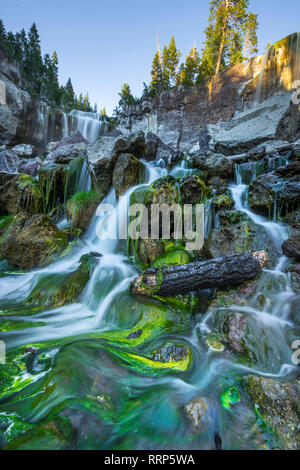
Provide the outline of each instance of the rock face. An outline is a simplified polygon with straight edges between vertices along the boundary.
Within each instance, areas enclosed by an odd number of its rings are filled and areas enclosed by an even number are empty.
[[[129,188],[138,184],[141,174],[143,166],[141,162],[134,157],[133,155],[129,154],[121,154],[118,158],[114,169],[112,182],[116,192],[117,196],[119,196],[126,192]]]
[[[290,258],[294,258],[298,260],[300,260],[300,233],[296,236],[294,236],[290,238],[284,242],[282,248],[283,252],[286,256]]]
[[[34,216],[30,218],[20,213],[16,218],[5,240],[2,244],[0,249],[1,255],[10,263],[15,266],[25,269],[31,269],[49,264],[54,258],[54,256],[63,250],[67,246],[68,242],[66,235],[55,226],[48,217],[40,214]]]
[[[20,144],[12,148],[12,150],[21,158],[32,158],[36,156],[36,151],[34,147],[34,146],[26,144]]]
[[[265,421],[272,429],[278,437],[279,441],[275,447],[287,450],[298,450],[300,445],[299,432],[299,401],[300,385],[299,381],[292,383],[286,383],[276,382],[273,380],[261,377],[248,376],[243,379],[243,385],[246,390],[257,407],[260,414]]]

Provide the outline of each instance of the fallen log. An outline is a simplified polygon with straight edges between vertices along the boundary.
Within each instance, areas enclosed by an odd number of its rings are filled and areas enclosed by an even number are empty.
[[[251,253],[251,252],[230,255],[205,261],[199,261],[182,265],[177,265],[165,266],[160,269],[149,269],[139,276],[132,282],[131,291],[136,294],[146,295],[173,296],[177,294],[184,294],[193,291],[210,288],[229,288],[255,278],[260,273],[262,269],[268,262],[268,254],[264,251]]]

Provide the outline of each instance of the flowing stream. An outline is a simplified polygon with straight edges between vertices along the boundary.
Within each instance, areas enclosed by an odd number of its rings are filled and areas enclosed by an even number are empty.
[[[247,205],[248,186],[244,181],[238,165],[236,181],[231,187],[236,210],[243,212],[257,225],[261,226],[273,242],[278,261],[273,268],[264,269],[254,293],[244,302],[199,313],[192,318],[184,313],[172,313],[161,335],[146,343],[143,353],[149,353],[167,342],[188,346],[192,352],[192,362],[188,371],[181,374],[147,376],[123,367],[115,360],[108,359],[107,353],[92,344],[90,350],[80,339],[112,337],[120,330],[130,331],[140,320],[135,310],[139,300],[133,300],[128,293],[130,282],[141,270],[127,257],[125,240],[99,238],[107,231],[108,216],[99,217],[96,212],[83,242],[69,255],[45,268],[23,273],[8,271],[5,262],[1,262],[1,285],[0,300],[2,320],[21,322],[21,328],[3,333],[1,339],[5,341],[8,351],[25,346],[43,345],[51,362],[50,377],[34,360],[32,371],[24,373],[18,380],[18,388],[29,383],[30,391],[26,399],[26,387],[16,402],[12,399],[0,403],[0,413],[16,413],[29,423],[37,423],[56,407],[72,399],[79,405],[78,399],[97,389],[97,400],[105,402],[107,395],[112,400],[100,420],[83,407],[80,414],[88,420],[82,424],[85,434],[78,438],[77,448],[144,449],[214,449],[216,436],[220,438],[224,449],[261,449],[265,447],[265,441],[258,426],[251,402],[239,384],[240,378],[249,373],[284,380],[293,377],[295,370],[291,357],[291,343],[295,340],[293,312],[295,297],[287,270],[288,259],[281,255],[281,244],[288,235],[286,229],[278,222],[268,220],[252,212]],[[80,265],[80,257],[91,252],[99,252],[102,256],[82,295],[80,303],[35,312],[25,308],[25,300],[40,281],[57,282]],[[207,346],[206,337],[218,325],[222,334],[222,319],[236,313],[242,314],[246,318],[251,337],[250,342],[255,361],[249,362],[238,361],[234,355],[225,349],[217,350]],[[208,409],[201,431],[194,429],[184,412],[184,406],[195,397],[205,399]],[[127,209],[131,195],[138,187],[134,187],[118,200],[113,189],[100,205],[114,204],[117,216],[117,226],[127,225]],[[144,162],[147,168],[147,181],[142,186],[148,185],[168,173],[162,162],[154,164]],[[232,406],[223,406],[227,391],[233,387],[241,394],[239,402]],[[211,200],[206,205],[206,237],[212,229]],[[183,164],[172,170],[174,177],[193,173]],[[82,189],[89,189],[90,183],[85,166],[80,179]],[[146,302],[141,307],[144,317],[155,304]],[[111,419],[108,410],[114,405],[118,412],[118,419]],[[67,413],[75,416],[78,411],[75,405]],[[22,322],[30,324],[26,329],[22,327]],[[37,397],[33,406],[30,396]],[[69,370],[72,371],[72,380],[68,379]],[[52,385],[52,393],[44,393]]]

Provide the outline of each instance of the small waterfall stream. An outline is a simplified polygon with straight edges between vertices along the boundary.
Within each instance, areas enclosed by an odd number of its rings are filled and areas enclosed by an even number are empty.
[[[114,433],[120,437],[123,448],[190,449],[213,449],[215,434],[221,435],[224,449],[263,449],[265,444],[257,426],[251,405],[243,392],[241,402],[229,411],[220,404],[220,395],[229,387],[236,386],[239,377],[250,373],[283,380],[293,375],[295,368],[291,362],[291,344],[294,339],[291,306],[295,296],[287,271],[288,259],[280,255],[280,247],[287,234],[285,227],[274,221],[268,220],[252,212],[247,205],[248,185],[244,182],[241,167],[236,166],[236,184],[232,184],[231,191],[235,204],[235,209],[244,213],[257,225],[261,226],[271,237],[278,252],[278,264],[272,269],[265,269],[259,280],[254,294],[242,305],[233,304],[213,312],[198,315],[191,334],[184,336],[173,332],[168,339],[188,346],[192,349],[193,360],[189,371],[183,374],[163,377],[148,377],[128,371],[124,373],[109,371],[108,379],[113,381],[119,392],[110,391],[114,400],[114,393],[129,393],[128,403],[120,422],[115,424]],[[114,302],[127,291],[131,280],[140,271],[127,257],[123,241],[118,239],[100,239],[107,229],[108,216],[97,216],[107,204],[114,204],[117,216],[117,226],[127,225],[127,209],[131,195],[138,187],[130,188],[117,202],[114,190],[109,193],[99,206],[81,245],[70,255],[45,268],[25,273],[4,273],[1,279],[0,303],[8,311],[24,300],[42,278],[51,280],[51,276],[60,276],[77,268],[83,255],[92,252],[100,252],[102,257],[84,291],[79,303],[53,309],[45,309],[33,316],[21,315],[8,317],[36,323],[36,327],[6,332],[3,336],[9,350],[24,345],[41,343],[52,340],[54,344],[49,354],[53,361],[59,349],[55,344],[59,339],[86,334],[94,335],[116,329],[118,325],[110,311]],[[256,361],[251,364],[236,361],[235,357],[227,351],[218,352],[206,347],[204,339],[211,330],[219,313],[227,315],[237,313],[244,315],[251,331]],[[196,440],[188,422],[183,417],[183,410],[189,400],[197,397],[205,397],[209,410],[203,424],[204,432],[198,433]],[[146,182],[138,186],[148,185],[168,173],[163,162],[145,163],[147,170]],[[206,204],[206,238],[214,226],[210,200]],[[170,175],[183,176],[192,174],[184,162],[171,171]],[[82,168],[79,187],[87,191],[90,187],[86,166]],[[110,444],[112,432],[110,428],[102,436],[107,446],[120,446],[118,439],[115,444]],[[34,419],[44,416],[38,404],[36,411],[32,410],[30,416]],[[76,370],[76,361],[72,375],[82,374],[80,382],[85,383],[84,371]],[[122,426],[126,427],[131,437],[128,442],[121,432]],[[59,397],[46,398],[49,410]],[[130,307],[124,304],[118,313],[119,317]],[[37,381],[43,378],[43,372],[30,379]],[[74,349],[71,361],[80,353]],[[156,343],[156,347],[162,344],[163,338]],[[66,392],[65,399],[69,399],[71,395]],[[91,363],[89,369],[96,365]]]

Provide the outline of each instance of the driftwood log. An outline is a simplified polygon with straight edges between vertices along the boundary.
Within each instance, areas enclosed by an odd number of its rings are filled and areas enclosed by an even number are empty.
[[[268,262],[268,254],[264,251],[259,252],[250,252],[231,255],[205,261],[199,261],[183,265],[164,266],[160,270],[156,269],[150,269],[145,271],[143,275],[139,276],[132,282],[131,291],[136,294],[147,295],[172,296],[209,288],[229,288],[255,278],[260,273],[262,269]]]

